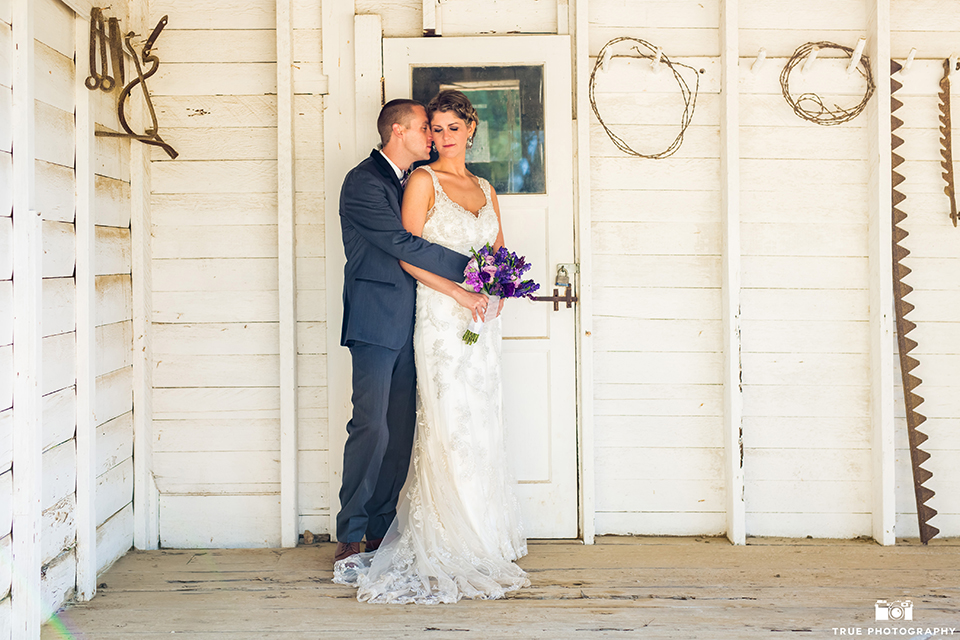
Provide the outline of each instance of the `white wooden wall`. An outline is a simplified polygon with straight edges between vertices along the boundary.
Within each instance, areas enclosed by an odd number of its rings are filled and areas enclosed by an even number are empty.
[[[590,349],[594,362],[590,438],[595,452],[582,462],[595,476],[592,521],[597,533],[718,534],[730,530],[731,487],[743,486],[739,520],[746,535],[876,536],[886,484],[883,403],[897,399],[893,371],[878,372],[874,363],[889,355],[891,335],[876,327],[890,313],[870,301],[887,287],[876,267],[887,255],[875,233],[889,223],[879,205],[872,140],[882,132],[876,110],[840,127],[819,127],[796,118],[780,95],[779,70],[798,45],[823,38],[853,47],[859,37],[878,35],[900,60],[919,46],[918,72],[903,90],[906,119],[909,231],[924,394],[937,520],[945,536],[960,532],[957,472],[947,463],[960,444],[949,427],[960,409],[955,380],[960,292],[948,280],[960,237],[946,219],[938,166],[934,60],[948,56],[960,32],[957,10],[935,0],[890,0],[891,33],[876,25],[887,0],[823,0],[791,5],[751,0],[589,0],[582,33],[589,56],[577,62],[589,70],[606,41],[623,34],[650,40],[672,58],[703,70],[694,120],[677,155],[662,161],[629,158],[615,149],[589,112],[590,213],[579,249],[588,262]],[[199,6],[186,0],[151,0],[151,20],[168,13],[171,21],[160,40],[161,73],[153,84],[165,137],[182,153],[176,161],[153,153],[152,212],[154,466],[160,493],[161,541],[170,546],[279,545],[281,475],[278,278],[276,1],[240,0]],[[328,434],[343,428],[326,420],[346,398],[327,398],[327,349],[338,291],[325,292],[326,270],[341,268],[339,255],[326,264],[324,217],[324,182],[339,184],[339,176],[324,176],[322,96],[296,95],[295,107],[299,531],[330,532],[331,488],[328,482]],[[660,150],[675,136],[681,107],[669,72],[653,75],[646,62],[615,60],[598,80],[597,94],[605,121],[641,150]],[[577,23],[563,0],[448,0],[440,4],[444,37],[490,33],[555,33]],[[384,37],[417,37],[423,30],[423,0],[355,0],[355,13],[381,15]],[[313,70],[320,61],[318,3],[293,1],[295,70]],[[912,485],[902,419],[896,423],[896,534],[914,536]],[[807,80],[855,102],[862,88],[856,79],[833,73],[838,63],[822,59]],[[330,36],[349,49],[353,25],[343,21]],[[352,73],[343,72],[330,91],[350,92]],[[726,78],[721,53],[732,41],[734,61]],[[762,46],[768,59],[754,74],[750,66]],[[875,66],[878,84],[887,83],[886,62]],[[722,19],[724,8],[736,7],[732,29]],[[723,103],[723,90],[736,92],[736,101]]]
[[[116,128],[115,96],[78,89],[87,74],[86,51],[75,52],[87,28],[89,5],[79,8],[81,15],[57,0],[37,0],[32,3],[35,38],[35,206],[42,216],[42,318],[36,318],[42,337],[40,404],[42,408],[42,498],[38,558],[42,566],[42,615],[47,616],[78,590],[81,597],[91,597],[97,571],[106,569],[132,545],[132,406],[131,383],[132,345],[128,142],[93,137],[92,124]],[[11,2],[0,2],[0,557],[0,638],[11,638],[11,617],[20,604],[9,597],[11,581],[11,489],[18,462],[12,456],[13,402],[13,286],[11,196],[19,186],[12,183],[11,111],[16,87],[12,80],[12,43],[16,24],[11,25]],[[116,3],[111,13],[126,21],[125,3]],[[77,370],[90,373],[78,381]],[[90,537],[78,529],[89,525]],[[77,458],[90,453],[90,461]]]
[[[840,127],[819,127],[796,118],[780,95],[779,72],[797,45],[825,39],[852,46],[870,32],[875,3],[861,1],[787,4],[739,0],[739,196],[741,353],[743,462],[746,535],[841,536],[872,535],[876,492],[872,355],[879,348],[871,336],[870,294],[878,286],[870,272],[870,158],[867,114]],[[722,518],[723,476],[720,466],[720,304],[715,294],[721,285],[719,215],[710,160],[718,155],[716,77],[709,62],[691,62],[698,56],[717,56],[716,26],[722,3],[590,1],[591,55],[617,34],[651,39],[676,59],[705,68],[696,116],[681,150],[668,161],[636,161],[618,153],[595,123],[591,139],[596,361],[597,531],[615,533],[708,533],[726,530]],[[901,169],[907,176],[911,262],[924,384],[931,468],[939,515],[933,522],[946,535],[957,535],[957,473],[950,463],[958,441],[947,425],[960,413],[960,396],[947,371],[956,371],[958,299],[948,276],[960,240],[947,217],[940,176],[936,111],[937,72],[921,71],[940,62],[920,61],[912,83],[903,90],[907,163]],[[891,2],[893,56],[902,60],[916,46],[921,58],[942,59],[952,53],[957,37],[956,9],[939,2]],[[618,131],[630,141],[655,140],[665,102],[648,97],[662,83],[646,69],[621,78],[611,64],[611,86],[628,87],[629,95],[602,95]],[[897,536],[916,536],[915,509],[901,398],[897,393]],[[832,72],[826,61],[819,68],[822,91],[856,103],[864,85]],[[754,57],[762,46],[768,58],[756,73],[750,72]],[[874,67],[878,84],[889,82],[886,61]],[[675,121],[680,113],[674,104],[668,112]]]
[[[169,23],[157,43],[162,66],[152,86],[163,135],[181,154],[174,162],[163,151],[154,151],[152,167],[152,321],[154,432],[153,468],[160,494],[160,538],[164,546],[187,547],[279,546],[280,541],[280,404],[277,205],[277,56],[275,0],[197,5],[187,0],[153,0],[150,5],[151,21],[169,14]],[[326,466],[325,319],[322,154],[322,96],[297,94],[295,101],[297,315],[299,400],[300,528],[324,531],[328,525]],[[320,60],[320,9],[317,3],[296,2],[293,15],[295,63],[312,70]]]

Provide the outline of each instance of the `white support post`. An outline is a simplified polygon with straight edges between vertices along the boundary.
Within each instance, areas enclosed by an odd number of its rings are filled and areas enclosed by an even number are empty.
[[[327,260],[326,279],[328,366],[328,423],[331,536],[336,541],[335,515],[339,510],[338,494],[342,478],[342,455],[346,434],[345,426],[351,415],[350,382],[351,363],[348,350],[339,346],[342,315],[343,266],[345,258],[340,232],[339,195],[343,177],[369,150],[356,148],[356,121],[354,39],[354,4],[350,2],[322,2],[323,62],[324,73],[329,79],[329,92],[325,99],[324,133],[325,243]]]
[[[572,0],[557,0],[557,35],[570,35],[571,12],[570,1]],[[584,64],[586,64],[589,60],[587,58]]]
[[[18,640],[36,640],[40,638],[41,616],[41,552],[40,539],[42,480],[42,402],[41,398],[42,332],[42,255],[41,213],[35,210],[35,88],[34,0],[14,0],[12,8],[14,63],[11,129],[13,133],[13,273],[14,309],[13,356],[15,376],[13,386],[13,493],[12,516],[12,635]]]
[[[277,93],[278,115],[278,220],[279,328],[280,403],[280,460],[281,482],[280,492],[281,526],[281,546],[286,547],[297,547],[299,533],[297,404],[296,256],[295,211],[295,157],[293,133],[293,43],[292,0],[277,0]]]
[[[441,0],[422,0],[423,32],[423,36],[442,36],[442,22],[441,18],[442,14]]]
[[[871,407],[873,442],[873,536],[878,543],[889,546],[895,543],[896,502],[895,496],[894,343],[896,339],[893,305],[892,234],[892,181],[890,85],[890,0],[873,0],[870,4],[867,51],[876,81],[876,91],[866,110],[868,122],[869,200],[869,240],[871,379]]]
[[[591,68],[588,41],[588,0],[573,0],[575,4],[574,49],[574,108],[575,120],[573,133],[575,144],[574,188],[577,260],[580,266],[577,317],[578,407],[578,456],[580,483],[580,533],[584,544],[594,544],[596,532],[595,518],[596,500],[594,437],[594,404],[593,321],[591,216],[590,149],[590,107],[587,90]]]
[[[383,96],[382,24],[380,15],[374,14],[355,16],[355,49],[356,63],[355,67],[356,97],[356,149],[373,148],[380,142],[376,123],[384,98],[391,99],[403,96]]]
[[[87,601],[95,595],[97,574],[95,493],[96,485],[96,438],[97,426],[94,414],[96,382],[96,326],[94,179],[94,105],[92,92],[83,84],[87,75],[79,67],[75,74],[75,112],[76,250],[76,324],[77,358],[76,374],[77,412],[76,443],[77,451],[76,520],[77,600]],[[77,15],[75,19],[75,50],[82,53],[88,45],[89,31],[89,15]]]
[[[133,140],[130,145],[132,280],[133,327],[134,337],[133,384],[134,450],[134,544],[136,548],[146,550],[159,548],[159,495],[152,471],[152,374],[153,366],[152,343],[152,228],[150,207],[151,175],[150,147]],[[147,26],[147,2],[130,2],[130,26],[142,34]],[[134,126],[142,126],[147,116],[144,101],[136,98],[132,106]]]
[[[727,536],[733,544],[744,545],[746,537],[745,516],[742,417],[743,405],[741,378],[741,323],[740,318],[741,266],[739,186],[739,81],[738,0],[724,0],[721,6],[721,91],[720,119],[721,152],[722,266],[722,328],[724,357],[723,374],[724,389],[723,396]]]

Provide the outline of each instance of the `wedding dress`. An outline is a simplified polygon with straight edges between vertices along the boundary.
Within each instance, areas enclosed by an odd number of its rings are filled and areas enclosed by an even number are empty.
[[[417,429],[410,472],[398,506],[397,515],[378,551],[341,561],[335,569],[335,582],[358,585],[358,600],[377,603],[452,603],[464,598],[500,599],[506,592],[530,585],[526,575],[513,561],[527,554],[517,499],[511,489],[505,453],[501,415],[501,320],[486,322],[475,345],[468,345],[461,339],[471,319],[470,312],[448,296],[418,284],[414,340],[418,390]],[[424,166],[433,178],[435,201],[422,231],[423,238],[465,254],[495,240],[500,229],[487,181],[479,180],[487,201],[476,215],[451,200],[444,192],[433,170]]]

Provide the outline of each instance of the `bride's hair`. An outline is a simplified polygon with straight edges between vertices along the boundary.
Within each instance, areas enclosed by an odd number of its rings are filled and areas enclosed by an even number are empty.
[[[479,120],[477,112],[466,95],[457,90],[449,89],[440,91],[427,105],[427,114],[429,119],[432,119],[433,114],[437,112],[452,112],[457,117],[467,123],[474,123],[475,126],[479,124]]]

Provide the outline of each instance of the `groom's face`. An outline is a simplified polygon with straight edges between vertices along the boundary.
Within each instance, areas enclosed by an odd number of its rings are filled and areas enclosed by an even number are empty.
[[[425,109],[420,106],[414,106],[406,127],[404,133],[404,147],[411,155],[416,160],[424,160],[429,159],[432,141],[432,137]]]

